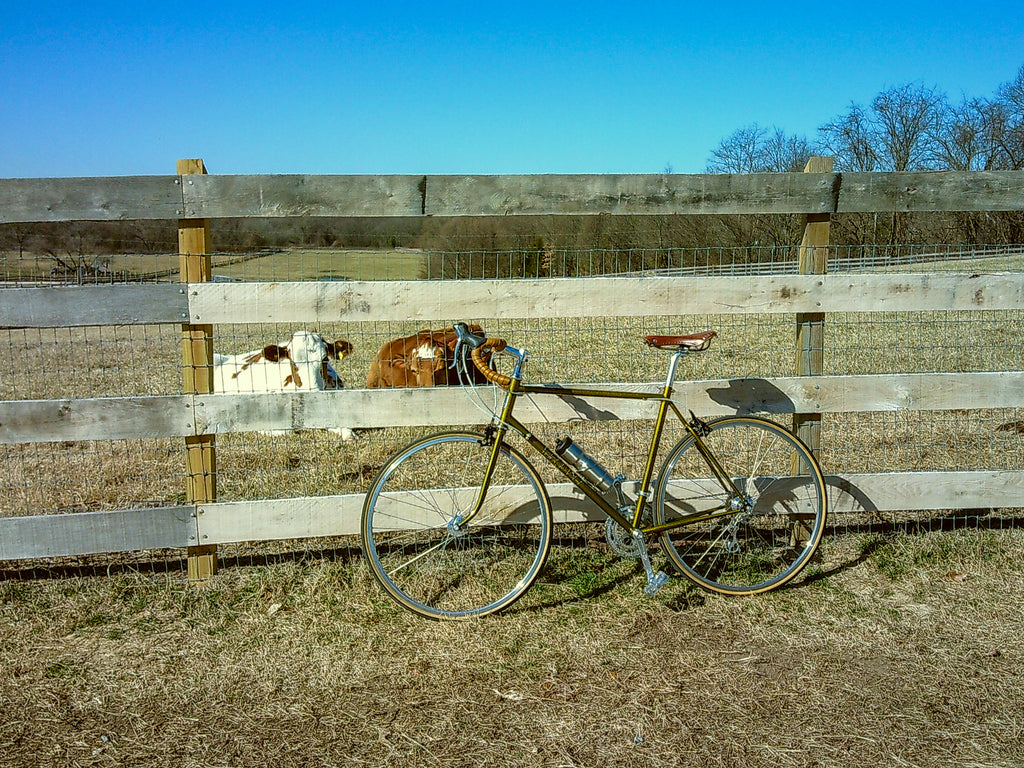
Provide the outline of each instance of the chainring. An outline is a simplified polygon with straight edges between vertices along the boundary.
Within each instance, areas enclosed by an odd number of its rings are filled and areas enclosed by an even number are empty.
[[[613,551],[622,557],[637,558],[641,557],[641,541],[633,537],[630,531],[617,523],[613,518],[607,518],[605,526],[606,540]]]

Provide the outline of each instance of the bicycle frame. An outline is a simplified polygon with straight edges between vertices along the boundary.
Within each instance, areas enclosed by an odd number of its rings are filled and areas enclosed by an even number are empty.
[[[596,389],[556,385],[523,384],[522,367],[528,352],[507,347],[506,351],[518,358],[497,424],[488,428],[488,434],[493,434],[491,455],[474,509],[460,522],[460,526],[466,526],[483,506],[504,438],[510,429],[517,433],[542,456],[578,488],[610,518],[627,530],[644,534],[656,534],[696,522],[732,514],[737,510],[734,504],[743,502],[744,496],[703,441],[698,420],[687,421],[671,396],[678,363],[690,353],[683,351],[673,353],[662,393]],[[602,491],[550,448],[513,415],[515,403],[523,395],[542,395],[592,397],[658,402],[659,406],[652,433],[650,446],[631,519],[624,514],[629,507],[614,508]],[[674,414],[694,440],[698,451],[717,480],[729,494],[730,501],[716,508],[686,516],[662,525],[640,526],[644,511],[651,493],[658,451],[669,412]]]

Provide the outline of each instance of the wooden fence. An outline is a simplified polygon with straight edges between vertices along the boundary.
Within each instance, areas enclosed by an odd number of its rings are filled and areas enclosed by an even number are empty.
[[[840,212],[1021,210],[1024,206],[1024,172],[837,174],[820,158],[805,173],[736,175],[466,176],[208,176],[200,161],[181,161],[176,176],[0,180],[0,223],[178,219],[183,280],[174,283],[0,289],[0,327],[64,327],[165,324],[182,326],[184,387],[180,395],[0,401],[0,444],[181,437],[185,456],[185,502],[156,508],[0,517],[0,560],[187,547],[194,577],[213,571],[217,544],[356,533],[362,499],[360,494],[227,502],[215,498],[216,436],[237,430],[336,427],[339,410],[350,428],[476,423],[459,390],[350,390],[287,394],[211,394],[209,328],[219,323],[299,323],[381,320],[431,322],[439,318],[554,317],[605,316],[613,299],[616,315],[785,314],[797,316],[798,362],[791,377],[684,383],[679,394],[695,412],[708,416],[741,410],[791,414],[807,440],[816,442],[821,414],[838,413],[1024,407],[1024,371],[821,376],[821,326],[829,313],[1024,310],[1024,274],[824,274],[830,216]],[[208,282],[206,226],[209,219],[243,217],[348,216],[373,217],[655,213],[660,214],[799,214],[807,217],[799,275],[733,277],[629,277],[401,282]],[[884,472],[831,477],[834,505],[884,510],[1021,507],[1023,467],[1004,471]],[[647,418],[650,413],[639,403],[603,399],[593,409],[557,400],[536,406],[523,402],[523,420]],[[552,488],[555,505],[568,488]]]

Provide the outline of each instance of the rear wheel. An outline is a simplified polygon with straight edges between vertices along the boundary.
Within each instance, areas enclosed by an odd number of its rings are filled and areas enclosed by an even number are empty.
[[[707,516],[664,533],[661,538],[668,557],[685,575],[706,589],[726,593],[757,593],[779,587],[797,575],[810,560],[820,542],[825,524],[827,498],[823,476],[810,450],[788,430],[768,420],[754,417],[727,417],[709,422],[702,440],[739,492],[728,489],[714,476],[694,437],[686,437],[672,448],[662,468],[655,495],[655,521],[658,525],[692,517]]]
[[[379,473],[366,496],[362,517],[362,536],[365,555],[378,582],[400,605],[418,614],[434,619],[457,619],[486,615],[507,607],[524,594],[539,575],[549,551],[552,532],[551,504],[541,479],[530,463],[510,446],[501,446],[484,504],[466,526],[461,522],[474,508],[492,451],[492,442],[483,435],[470,432],[448,432],[417,440],[397,453]]]

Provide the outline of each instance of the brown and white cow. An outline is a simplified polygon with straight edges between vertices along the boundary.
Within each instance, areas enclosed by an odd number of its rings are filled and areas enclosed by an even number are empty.
[[[409,336],[389,341],[381,347],[371,363],[366,384],[366,388],[389,388],[441,386],[460,384],[459,374],[453,366],[458,338],[454,328],[450,327],[442,330],[422,330]],[[486,378],[468,361],[470,384],[487,384]],[[470,332],[483,336],[483,329],[478,325],[469,325]],[[486,351],[483,357],[489,360],[490,352]]]
[[[259,349],[235,355],[215,354],[213,364],[213,387],[215,393],[270,392],[301,392],[344,388],[344,383],[329,361],[343,359],[352,352],[353,346],[343,338],[329,343],[318,333],[303,330],[295,332],[289,340],[280,344],[271,344]],[[349,428],[337,428],[329,430],[347,440],[354,436]],[[284,433],[288,430],[276,430],[275,433]]]

